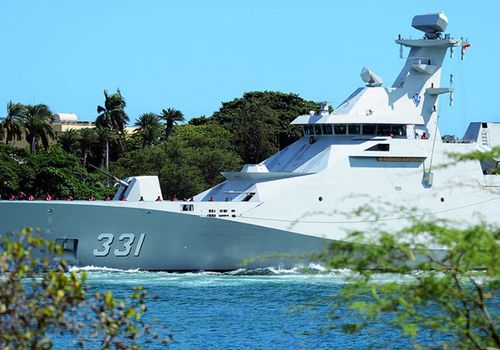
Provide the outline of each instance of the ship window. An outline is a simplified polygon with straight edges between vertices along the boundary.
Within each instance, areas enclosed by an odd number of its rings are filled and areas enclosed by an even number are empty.
[[[482,128],[488,128],[488,124],[486,123],[482,123]]]
[[[373,135],[375,134],[376,126],[371,124],[365,124],[364,126],[363,124],[362,133],[364,135]]]
[[[406,136],[406,126],[404,125],[392,125],[392,129],[391,129],[394,136]]]
[[[351,135],[356,135],[360,134],[360,129],[361,129],[360,125],[356,124],[350,124],[352,125],[348,125],[348,133]]]
[[[391,133],[391,126],[389,125],[383,124],[379,124],[381,125],[377,125],[377,135],[380,136],[389,136]]]
[[[314,125],[315,133],[317,135],[321,135],[322,133],[321,125]]]
[[[331,135],[333,133],[332,126],[330,125],[324,125],[322,126],[323,132],[323,134],[327,135]]]
[[[314,126],[312,125],[305,125],[304,127],[304,131],[305,135],[313,135],[314,133]]]
[[[384,144],[380,143],[382,144],[377,144],[366,149],[365,151],[389,151],[390,149],[390,145],[388,144]]]
[[[335,134],[340,134],[345,135],[347,130],[346,125],[342,124],[336,124],[338,125],[334,125],[334,130]]]
[[[194,205],[192,204],[184,204],[181,206],[181,210],[184,211],[194,211]]]

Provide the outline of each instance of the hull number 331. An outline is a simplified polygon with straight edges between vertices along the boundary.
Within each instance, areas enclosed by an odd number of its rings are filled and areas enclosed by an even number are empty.
[[[115,242],[115,235],[110,233],[102,233],[97,237],[97,241],[101,242],[99,247],[93,250],[93,255],[96,257],[106,257],[111,251],[117,257],[124,257],[128,256],[133,250],[133,256],[138,257],[140,254],[144,241],[145,237],[144,233],[139,235],[136,242],[136,234],[126,233],[119,235]]]

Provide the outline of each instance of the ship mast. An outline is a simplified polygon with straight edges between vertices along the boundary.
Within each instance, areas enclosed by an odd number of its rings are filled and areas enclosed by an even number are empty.
[[[451,77],[449,87],[441,87],[440,83],[443,63],[448,48],[450,48],[452,57],[454,47],[461,47],[461,56],[463,60],[465,49],[470,46],[466,40],[451,38],[450,34],[443,34],[449,21],[443,12],[431,14],[414,16],[412,23],[414,28],[423,32],[424,36],[419,39],[405,39],[399,36],[396,42],[401,47],[400,51],[401,55],[403,46],[411,48],[404,66],[391,87],[403,90],[412,98],[419,112],[422,116],[427,130],[436,137],[440,137],[437,126],[438,112],[438,95],[450,93],[450,105],[453,100],[453,90]]]

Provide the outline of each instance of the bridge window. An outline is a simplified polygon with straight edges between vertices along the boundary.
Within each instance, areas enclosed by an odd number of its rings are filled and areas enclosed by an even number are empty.
[[[333,133],[332,126],[328,124],[324,124],[326,125],[322,125],[323,133],[323,134],[327,135],[331,135]]]
[[[334,125],[334,131],[336,135],[345,135],[347,130],[346,125],[342,124],[338,124]]]
[[[361,126],[358,124],[350,124],[352,125],[348,125],[348,133],[351,135],[356,135],[360,134],[360,132]]]
[[[319,125],[314,125],[315,134],[317,135],[321,135],[322,134],[322,130],[321,125],[317,124]]]
[[[381,124],[379,125],[377,125],[377,135],[382,136],[390,136],[391,132],[391,125]]]
[[[392,129],[391,129],[394,136],[406,136],[406,125],[392,125]]]
[[[373,135],[375,134],[376,126],[372,124],[365,124],[363,125],[362,126],[362,135]]]

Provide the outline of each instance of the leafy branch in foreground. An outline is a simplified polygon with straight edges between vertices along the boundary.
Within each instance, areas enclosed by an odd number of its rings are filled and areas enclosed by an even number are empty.
[[[486,164],[488,169],[488,173],[493,174],[500,174],[500,161],[499,163],[500,155],[500,146],[490,148],[492,149],[488,151],[481,151],[477,150],[473,152],[467,153],[451,153],[450,156],[453,160],[450,164],[444,165],[446,166],[455,164],[459,162],[471,160],[479,160],[482,164]]]
[[[500,230],[484,223],[465,228],[452,227],[450,222],[436,220],[419,222],[415,221],[408,227],[397,233],[382,231],[369,235],[359,232],[350,233],[350,237],[355,244],[335,243],[322,256],[331,268],[349,268],[356,272],[338,295],[333,296],[333,306],[332,317],[341,324],[342,331],[354,333],[377,320],[390,318],[393,324],[400,326],[404,335],[414,338],[424,329],[444,334],[446,339],[451,339],[443,348],[450,346],[468,349],[500,348],[500,339],[497,328],[499,323],[498,304],[500,285],[499,267],[498,263]],[[378,278],[381,272],[390,273],[407,278],[381,282]],[[339,311],[347,306],[353,312],[354,320],[345,320]]]
[[[57,334],[70,335],[74,340],[74,345],[84,347],[89,341],[98,342],[102,349],[140,349],[140,343],[156,340],[164,344],[168,343],[169,339],[162,339],[143,318],[146,311],[147,291],[140,287],[135,287],[127,300],[116,299],[111,292],[98,293],[89,296],[85,273],[66,272],[65,261],[58,258],[62,250],[52,242],[33,235],[28,228],[14,235],[0,235],[0,348],[5,349],[51,349],[54,344],[52,337]]]

